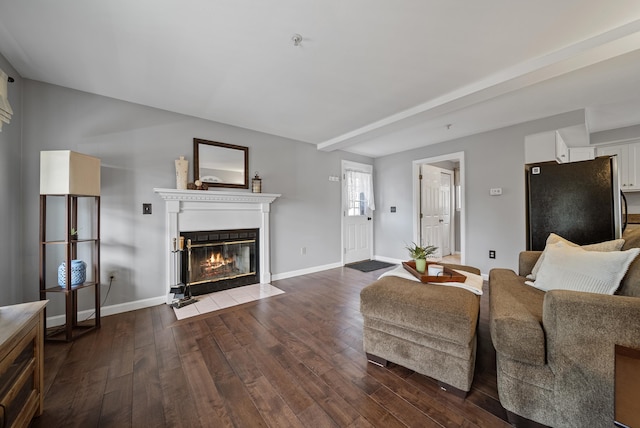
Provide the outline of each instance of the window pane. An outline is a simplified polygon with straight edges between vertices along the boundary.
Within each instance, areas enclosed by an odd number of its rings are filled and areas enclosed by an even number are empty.
[[[367,196],[371,181],[371,174],[355,171],[348,170],[346,173],[346,179],[347,183],[346,187],[347,197],[347,216],[363,216],[367,214],[367,209],[369,202]]]

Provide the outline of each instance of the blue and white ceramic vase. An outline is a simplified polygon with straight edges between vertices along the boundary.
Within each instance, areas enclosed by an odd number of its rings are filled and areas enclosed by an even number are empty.
[[[81,260],[71,260],[71,286],[77,286],[85,282],[86,278],[86,263]],[[62,287],[66,287],[66,262],[63,261],[58,268],[58,284]]]

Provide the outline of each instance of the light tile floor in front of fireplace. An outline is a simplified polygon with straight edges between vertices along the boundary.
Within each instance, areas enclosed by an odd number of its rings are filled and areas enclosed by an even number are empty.
[[[215,292],[208,294],[196,296],[197,302],[179,309],[173,308],[178,320],[214,311],[280,294],[285,292],[269,284],[253,284],[226,290]]]

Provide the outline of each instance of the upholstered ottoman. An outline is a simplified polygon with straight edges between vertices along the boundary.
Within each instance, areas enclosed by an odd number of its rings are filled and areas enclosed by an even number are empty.
[[[363,331],[364,349],[370,362],[383,365],[390,361],[437,380],[441,388],[464,397],[470,389],[474,374],[476,347],[476,333],[480,296],[462,288],[449,286],[426,284],[395,276],[386,276],[365,287],[361,292],[360,308],[364,321]],[[466,266],[454,266],[460,270],[464,270],[478,276],[480,270]]]

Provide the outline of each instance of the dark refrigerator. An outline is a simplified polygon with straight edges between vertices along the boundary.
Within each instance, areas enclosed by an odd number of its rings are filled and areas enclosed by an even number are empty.
[[[527,250],[544,250],[548,235],[552,232],[579,245],[583,245],[615,239],[621,236],[623,226],[621,202],[621,194],[619,187],[617,160],[615,156],[603,156],[591,160],[569,163],[544,162],[525,165],[526,180]]]

